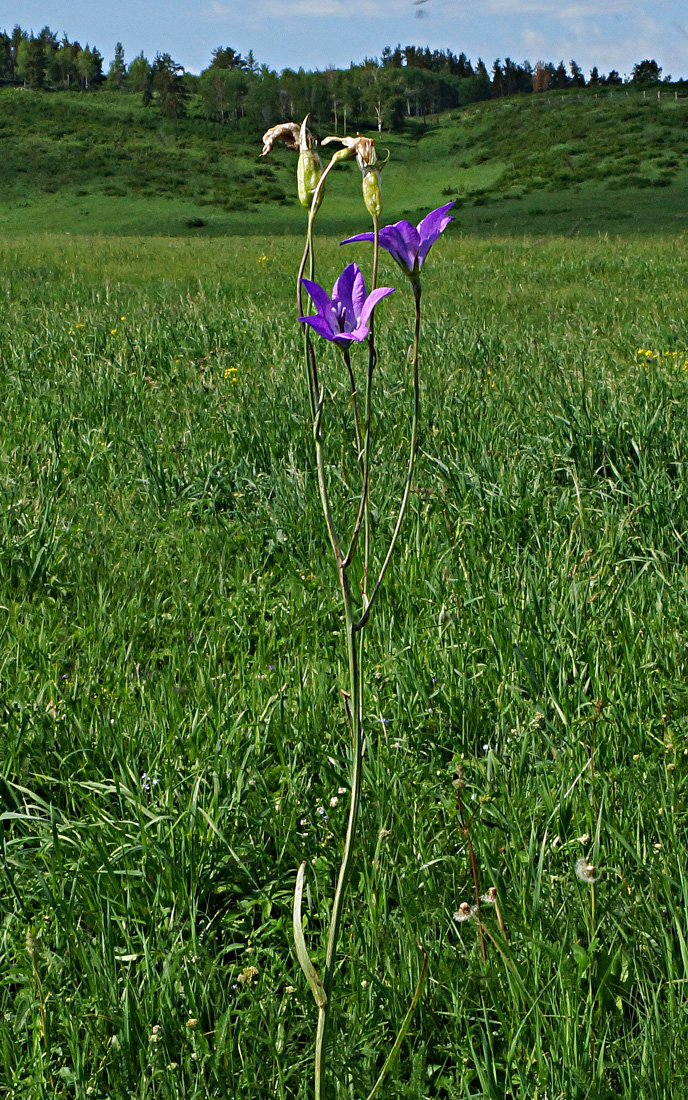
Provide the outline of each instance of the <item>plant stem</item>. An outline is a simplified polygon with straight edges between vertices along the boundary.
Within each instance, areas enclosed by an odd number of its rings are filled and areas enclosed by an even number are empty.
[[[365,422],[363,476],[365,494],[364,515],[364,556],[362,586],[364,610],[368,603],[368,584],[371,544],[370,499],[368,490],[369,482],[373,376],[377,358],[375,347],[375,312],[370,316],[368,343],[368,366],[365,401]],[[379,253],[379,217],[373,214],[374,240],[372,279],[371,293],[377,288]]]
[[[416,279],[413,283],[415,303],[415,317],[414,340],[412,352],[413,372],[413,411],[410,449],[405,486],[395,526],[388,550],[370,598],[365,605],[362,615],[354,625],[355,631],[362,630],[368,621],[373,603],[378,593],[391,559],[403,521],[409,497],[413,476],[417,446],[420,397],[419,376],[419,345],[421,314],[421,284]]]

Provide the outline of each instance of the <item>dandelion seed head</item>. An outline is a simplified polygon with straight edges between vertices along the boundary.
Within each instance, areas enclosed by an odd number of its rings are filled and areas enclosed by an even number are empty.
[[[597,880],[596,870],[595,866],[582,856],[576,861],[575,868],[576,875],[579,880],[587,884],[594,884]]]
[[[468,902],[463,902],[459,905],[459,909],[453,915],[453,920],[459,923],[469,920],[474,914],[474,908]]]

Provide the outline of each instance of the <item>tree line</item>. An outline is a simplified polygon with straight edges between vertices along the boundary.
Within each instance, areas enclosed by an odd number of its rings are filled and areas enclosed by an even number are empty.
[[[481,58],[474,64],[463,53],[412,46],[383,49],[380,58],[368,58],[345,69],[275,71],[257,62],[250,51],[245,58],[231,47],[219,47],[213,51],[208,67],[197,76],[187,72],[166,53],[158,53],[151,62],[141,53],[127,63],[121,42],[117,44],[107,73],[99,50],[59,36],[47,26],[36,35],[16,26],[11,33],[0,32],[0,82],[18,84],[30,89],[71,89],[90,91],[102,87],[125,94],[139,94],[145,106],[153,104],[164,117],[181,118],[186,114],[190,98],[198,95],[202,111],[208,118],[235,127],[262,128],[310,113],[316,126],[345,130],[361,125],[383,129],[400,129],[409,116],[423,117],[490,98],[571,88],[616,86],[625,82],[646,86],[660,81],[662,70],[653,59],[635,64],[629,77],[623,78],[615,70],[601,75],[595,66],[586,78],[578,63],[515,62],[509,58],[495,60],[489,70]]]

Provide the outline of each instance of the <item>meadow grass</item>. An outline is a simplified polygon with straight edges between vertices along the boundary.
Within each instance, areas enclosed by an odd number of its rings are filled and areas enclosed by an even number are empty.
[[[0,242],[0,379],[5,413],[0,460],[2,890],[0,894],[0,1082],[7,1098],[306,1098],[310,1092],[314,1006],[291,947],[291,903],[297,866],[308,858],[307,939],[318,961],[344,832],[348,741],[339,688],[345,683],[337,587],[319,507],[293,303],[298,239],[74,239],[38,237]],[[439,241],[426,271],[421,454],[403,542],[367,636],[368,678],[363,806],[332,1019],[332,1066],[338,1097],[366,1096],[410,1001],[425,947],[431,962],[422,1003],[384,1095],[390,1099],[686,1096],[688,883],[685,870],[688,755],[688,492],[687,253],[684,239]],[[380,547],[388,539],[408,431],[408,301],[404,286],[381,307],[374,514]],[[322,362],[335,404],[328,405],[330,473],[343,509],[353,468],[345,384],[334,352]],[[453,782],[461,766],[481,891],[495,885],[508,939],[483,904],[487,962],[482,961],[476,922],[452,920],[474,888]],[[333,240],[318,275],[328,285],[345,258]],[[580,857],[597,867],[594,889],[574,874]],[[381,282],[400,281],[384,256]]]

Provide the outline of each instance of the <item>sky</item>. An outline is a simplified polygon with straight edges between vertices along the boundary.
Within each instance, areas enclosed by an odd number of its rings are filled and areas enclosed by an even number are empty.
[[[157,51],[168,53],[188,70],[196,73],[208,65],[213,47],[229,45],[245,55],[251,48],[257,61],[274,69],[344,67],[367,56],[379,56],[385,45],[410,44],[464,51],[473,62],[480,56],[490,68],[495,58],[509,56],[515,61],[578,61],[586,74],[594,66],[606,74],[611,68],[627,75],[635,62],[654,58],[663,69],[663,76],[688,77],[688,7],[684,0],[424,0],[421,4],[406,0],[148,0],[117,4],[107,0],[0,0],[0,29],[10,30],[15,24],[37,32],[46,24],[59,33],[97,47],[109,63],[117,41],[122,41],[127,61],[142,51],[151,59]]]

